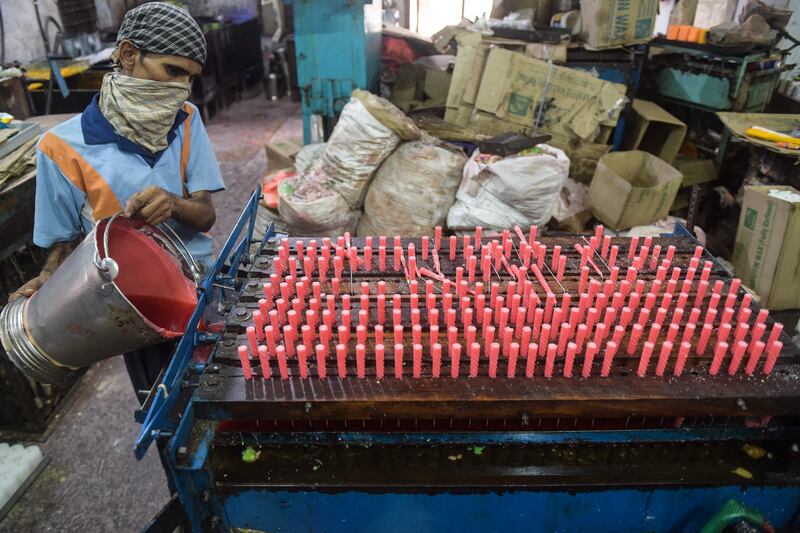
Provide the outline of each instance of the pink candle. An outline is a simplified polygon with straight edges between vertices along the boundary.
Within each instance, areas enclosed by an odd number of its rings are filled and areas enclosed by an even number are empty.
[[[590,376],[594,358],[597,352],[597,345],[593,342],[589,342],[586,349],[582,371],[582,377],[587,378]]]
[[[593,307],[588,310],[586,324],[589,330],[593,329],[599,318],[599,310]]]
[[[243,373],[244,378],[247,380],[252,379],[252,370],[250,362],[249,351],[247,346],[238,346],[238,354],[240,361]]]
[[[754,373],[765,347],[764,343],[760,341],[756,341],[755,343],[751,344],[750,355],[747,364],[745,368],[745,374],[749,376]]]
[[[743,341],[738,341],[734,346],[733,353],[731,361],[729,365],[728,372],[729,375],[735,375],[738,370],[742,360],[747,348],[747,343]]]
[[[455,236],[451,236],[449,240],[449,260],[454,261],[456,257],[457,245],[457,237]]]
[[[535,343],[528,343],[526,350],[526,363],[525,376],[528,378],[532,378],[534,374],[535,370],[536,359],[538,350],[538,345]]]
[[[662,307],[656,311],[656,315],[654,323],[660,326],[663,326],[667,313],[667,309],[666,309]]]
[[[633,355],[637,349],[639,341],[644,330],[644,326],[638,323],[632,326],[632,330],[629,341],[628,345],[627,350],[628,355]]]
[[[654,348],[654,344],[650,342],[645,342],[642,353],[640,359],[637,371],[637,375],[640,377],[644,377],[646,375],[649,364]]]
[[[429,328],[429,335],[431,343],[438,343],[439,335],[439,326],[434,324],[432,324]]]
[[[550,266],[553,271],[557,270],[559,262],[561,255],[561,246],[557,245],[553,246],[552,258]]]
[[[411,307],[410,313],[412,325],[419,325],[420,323],[421,317],[421,313],[420,309]]]
[[[507,378],[514,378],[515,376],[517,361],[519,355],[520,347],[519,343],[514,342],[510,344],[509,349],[508,361],[507,370]]]
[[[558,263],[556,277],[560,282],[563,278],[566,265],[567,257],[565,256],[561,256]]]
[[[673,343],[670,341],[663,342],[657,363],[656,372],[656,376],[662,377],[664,374],[673,347]]]
[[[429,324],[434,325],[438,325],[439,321],[439,310],[435,308],[431,307],[433,308],[429,308],[428,314],[428,318]]]
[[[349,327],[345,325],[339,325],[337,329],[339,344],[347,344],[349,340]]]
[[[739,341],[743,341],[747,335],[749,328],[748,324],[744,323],[738,323],[738,324],[734,333],[734,343],[738,343]]]
[[[544,375],[548,378],[552,378],[557,348],[556,344],[547,344],[546,352],[545,369]]]
[[[617,313],[615,307],[606,307],[604,315],[603,322],[608,329],[615,323]]]
[[[381,343],[377,343],[374,348],[376,360],[376,378],[379,380],[383,379],[384,375],[385,351],[385,346]]]
[[[386,304],[386,297],[384,294],[380,294],[377,296],[378,308],[378,323],[382,324],[385,323],[386,316],[385,312]]]
[[[442,346],[438,342],[431,345],[432,372],[432,378],[440,378],[441,362],[441,356]]]
[[[456,310],[451,308],[447,310],[446,315],[446,324],[448,327],[454,327],[456,323],[456,320],[457,314]]]
[[[412,347],[412,374],[413,378],[417,379],[421,377],[422,355],[422,345],[415,343]]]
[[[713,330],[713,325],[709,323],[705,323],[702,327],[700,336],[697,347],[697,353],[700,354],[704,353],[710,339],[711,334]]]
[[[613,340],[607,342],[603,361],[601,369],[601,377],[607,377],[610,373],[612,363],[617,350],[617,344]]]
[[[252,353],[257,353],[257,348],[258,344],[256,331],[254,326],[248,326],[246,329],[246,333],[248,340],[250,351]]]
[[[724,323],[719,326],[717,337],[717,342],[726,342],[731,332],[732,328],[729,323]]]
[[[585,293],[589,275],[589,268],[584,266],[581,270],[581,275],[579,285],[579,293]]]
[[[772,346],[774,342],[776,342],[780,337],[783,330],[783,324],[781,323],[775,322],[772,328],[766,344],[768,348]]]
[[[497,372],[498,361],[500,349],[500,344],[495,342],[490,344],[489,355],[489,365],[488,374],[490,378],[496,378]]]
[[[397,272],[401,271],[402,267],[401,260],[403,256],[403,252],[402,247],[398,246],[394,246],[393,251],[393,255],[394,261],[393,263],[394,271]]]
[[[679,376],[682,374],[689,352],[691,348],[691,344],[687,342],[682,342],[679,347],[679,351],[675,366],[673,372],[675,376]]]
[[[650,327],[650,333],[647,338],[647,342],[655,344],[659,334],[661,333],[661,328],[658,324],[654,323]]]
[[[422,329],[421,325],[417,324],[416,324],[412,326],[412,343],[417,344],[421,344],[421,339]]]
[[[704,320],[704,324],[709,324],[713,325],[714,324],[716,319],[717,313],[716,309],[710,308],[709,308],[707,312]]]
[[[375,341],[376,344],[384,344],[384,329],[382,325],[378,324],[379,325],[375,325],[374,329]]]
[[[286,350],[283,345],[276,348],[276,356],[278,361],[279,371],[282,380],[288,380],[288,374],[287,357]]]
[[[696,325],[690,322],[685,325],[684,329],[684,333],[682,338],[681,343],[691,343],[693,337],[696,329]]]
[[[347,375],[346,365],[347,355],[347,346],[344,344],[337,344],[336,347],[337,367],[338,371],[338,376],[341,378],[345,378]]]
[[[309,346],[313,346],[313,341],[314,333],[310,325],[303,325],[301,328],[301,334],[303,341],[303,343]]]
[[[644,327],[644,325],[648,322],[650,314],[649,310],[643,307],[640,311],[637,323],[642,326]]]
[[[269,352],[274,358],[275,355],[275,349],[277,344],[278,338],[278,329],[271,325],[265,326],[265,335]]]
[[[617,346],[620,346],[622,343],[623,337],[625,333],[625,328],[620,325],[616,325],[614,329],[614,333],[613,334],[612,339]]]
[[[769,311],[766,309],[761,308],[758,313],[755,321],[755,325],[761,324],[765,324],[766,320],[769,315]]]
[[[483,328],[482,335],[485,336],[486,334],[486,329],[491,325],[492,321],[492,309],[488,307],[483,308],[481,323]]]
[[[629,283],[634,283],[637,277],[637,269],[632,266],[627,268],[626,278],[625,280]]]
[[[713,357],[709,372],[712,376],[718,374],[719,370],[728,348],[728,344],[725,342],[718,342],[715,348]]]
[[[380,272],[386,272],[386,246],[382,245],[378,247],[379,253],[379,268]],[[400,260],[396,259],[395,261],[397,262]]]
[[[614,246],[611,246],[609,258],[607,263],[608,263],[609,268],[614,268],[616,263],[619,247],[616,245],[612,245]]]
[[[551,327],[550,324],[543,324],[541,327],[541,332],[539,340],[540,354],[538,354],[543,356],[550,338]]]
[[[402,311],[399,309],[393,309],[392,314],[392,320],[393,326],[401,325],[402,321]]]
[[[761,340],[766,330],[766,324],[757,322],[753,327],[752,330],[750,342],[750,350],[752,350],[754,343]]]
[[[783,347],[783,343],[777,340],[770,342],[768,350],[767,360],[766,361],[763,370],[764,374],[770,374],[774,368],[781,351]]]
[[[674,343],[680,330],[680,327],[678,323],[674,322],[669,326],[667,333],[666,340],[670,342],[670,343]]]

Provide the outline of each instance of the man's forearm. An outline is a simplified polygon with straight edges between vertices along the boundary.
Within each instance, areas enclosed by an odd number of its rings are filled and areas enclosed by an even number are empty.
[[[210,193],[204,191],[198,193],[187,199],[186,198],[176,197],[172,214],[172,218],[181,223],[197,231],[207,231],[211,229],[216,219],[215,210],[210,198]]]
[[[78,240],[71,242],[61,242],[54,244],[51,248],[42,270],[38,276],[30,280],[9,296],[9,301],[13,301],[22,296],[30,297],[40,288],[66,259],[78,243]]]
[[[66,259],[75,247],[77,243],[77,240],[72,242],[63,242],[55,243],[51,248],[45,263],[42,269],[42,274],[52,275],[56,270]]]

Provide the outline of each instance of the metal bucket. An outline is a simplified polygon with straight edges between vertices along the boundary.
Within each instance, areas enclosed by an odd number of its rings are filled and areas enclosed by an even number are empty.
[[[165,231],[136,220],[120,218],[116,215],[97,223],[92,231],[38,291],[30,298],[20,298],[5,307],[0,314],[0,340],[11,361],[27,376],[44,383],[63,383],[75,380],[91,363],[116,355],[154,345],[182,335],[186,322],[180,325],[180,317],[167,324],[161,314],[170,313],[169,305],[146,310],[133,303],[143,301],[141,296],[131,297],[132,281],[146,268],[152,268],[155,275],[142,278],[143,292],[169,295],[171,290],[180,292],[182,299],[181,313],[186,313],[191,289],[196,303],[196,286],[199,270],[181,241],[167,225]],[[167,280],[177,281],[181,287],[168,287]]]

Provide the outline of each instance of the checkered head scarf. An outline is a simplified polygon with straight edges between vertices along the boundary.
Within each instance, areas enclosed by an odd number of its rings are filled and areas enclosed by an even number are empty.
[[[204,64],[207,52],[206,42],[201,29],[197,23],[187,11],[174,5],[162,2],[150,2],[128,11],[125,15],[118,33],[117,45],[125,40],[130,40],[138,49],[155,54],[171,55],[188,58]]]

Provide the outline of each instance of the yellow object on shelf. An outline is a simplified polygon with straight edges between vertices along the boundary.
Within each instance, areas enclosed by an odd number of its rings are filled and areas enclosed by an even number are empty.
[[[65,79],[82,73],[88,70],[91,66],[88,61],[61,60],[59,63],[61,74]],[[50,65],[45,61],[41,61],[25,66],[27,80],[46,81],[50,79]]]
[[[786,143],[800,146],[800,138],[788,135],[772,130],[758,126],[754,126],[747,129],[744,133],[748,136],[778,143]]]

